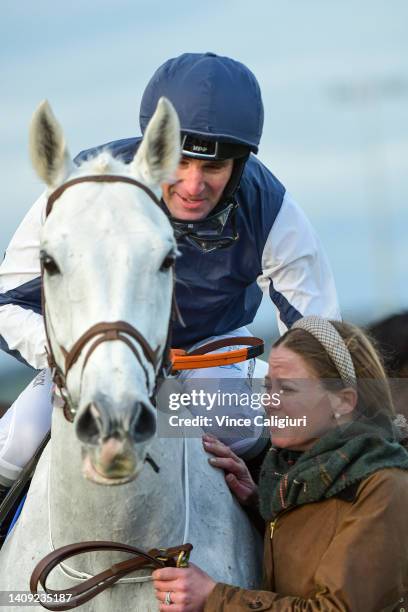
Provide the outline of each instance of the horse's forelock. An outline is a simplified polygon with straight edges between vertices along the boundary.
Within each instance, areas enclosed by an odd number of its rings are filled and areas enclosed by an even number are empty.
[[[109,151],[103,151],[94,157],[87,159],[80,164],[79,169],[82,173],[91,175],[93,174],[97,175],[106,174],[128,174],[128,167],[121,161],[113,157]]]

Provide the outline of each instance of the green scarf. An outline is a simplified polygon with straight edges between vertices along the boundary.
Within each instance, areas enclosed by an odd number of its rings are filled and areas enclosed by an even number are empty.
[[[335,496],[348,487],[366,478],[378,470],[395,467],[408,470],[408,451],[381,428],[374,425],[355,421],[349,424],[335,428],[318,440],[311,448],[304,452],[298,452],[272,447],[265,458],[261,471],[259,485],[260,513],[266,521],[271,521],[283,510]]]

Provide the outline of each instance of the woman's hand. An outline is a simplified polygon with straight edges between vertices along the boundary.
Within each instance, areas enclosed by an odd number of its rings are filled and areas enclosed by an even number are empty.
[[[202,438],[204,449],[215,456],[209,459],[209,463],[213,466],[224,470],[225,474],[225,479],[230,489],[242,505],[253,505],[257,499],[257,488],[244,461],[240,458],[227,446],[210,434],[204,434]]]
[[[203,612],[206,600],[216,584],[214,580],[198,567],[190,563],[188,568],[166,568],[155,570],[152,574],[156,591],[156,596],[160,603],[160,612]],[[168,598],[168,604],[165,603],[167,594]]]

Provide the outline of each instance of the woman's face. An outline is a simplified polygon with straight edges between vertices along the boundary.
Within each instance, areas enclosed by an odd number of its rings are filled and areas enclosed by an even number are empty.
[[[303,358],[283,345],[272,349],[270,354],[268,374],[265,380],[266,391],[279,395],[279,406],[276,401],[270,403],[266,410],[268,418],[274,421],[269,428],[273,446],[295,450],[305,450],[313,445],[315,441],[336,425],[333,407],[338,400],[334,394],[324,389],[317,374],[306,362]],[[277,426],[279,418],[281,426]]]

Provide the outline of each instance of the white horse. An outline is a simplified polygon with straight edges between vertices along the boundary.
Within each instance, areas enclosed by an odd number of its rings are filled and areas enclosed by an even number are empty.
[[[62,187],[42,230],[41,253],[49,341],[58,367],[64,375],[70,362],[64,386],[74,423],[67,422],[61,409],[54,407],[51,441],[40,460],[20,519],[0,552],[0,591],[28,591],[33,566],[53,549],[71,543],[90,540],[112,540],[144,548],[175,546],[189,540],[194,547],[191,559],[218,580],[253,588],[258,584],[260,539],[231,495],[220,472],[209,466],[200,438],[160,439],[155,433],[156,415],[151,401],[166,341],[173,288],[172,264],[177,253],[171,224],[149,194],[131,182],[135,179],[159,194],[160,184],[171,179],[179,159],[179,127],[176,113],[169,102],[162,98],[132,164],[125,165],[105,152],[75,168],[71,163],[62,132],[46,102],[35,113],[31,129],[31,150],[34,167],[52,193]],[[87,611],[158,611],[151,581],[135,582],[151,572],[141,569],[80,607]],[[124,558],[120,553],[104,552],[75,557],[59,565],[50,576],[49,587],[68,589]],[[122,332],[122,341],[113,341],[93,325],[123,321],[144,337],[145,345],[132,333]],[[147,450],[161,470],[157,475],[144,460]],[[98,176],[108,174],[130,182],[97,182]],[[73,179],[91,175],[95,180],[66,185]],[[76,352],[71,350],[82,336],[82,345]],[[88,329],[95,329],[91,338],[84,337]]]

